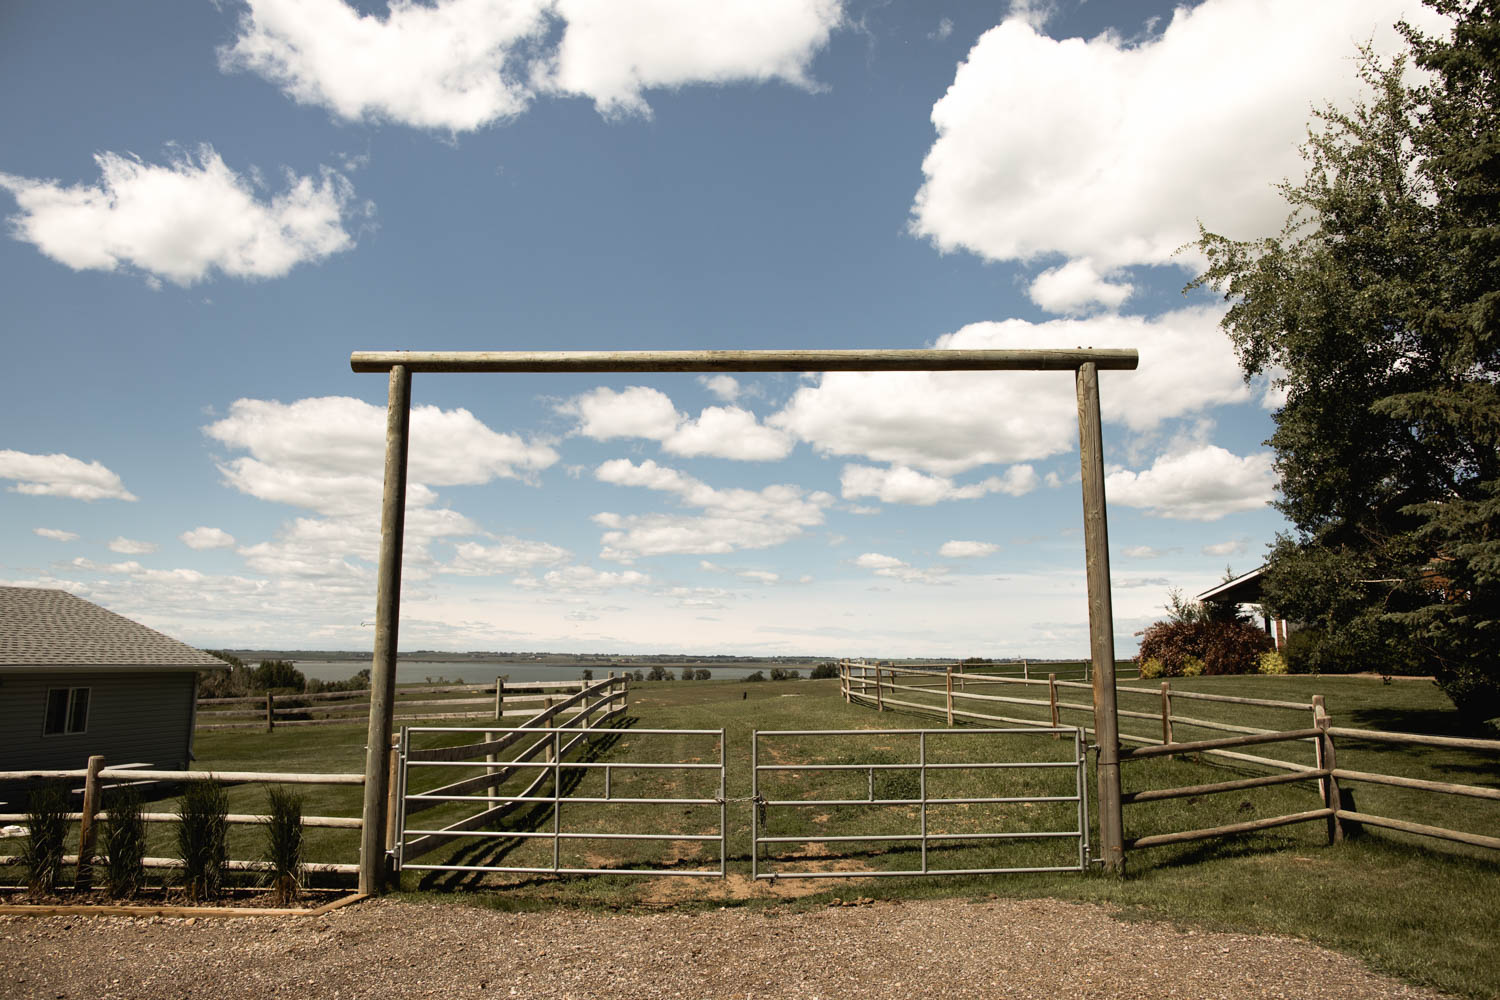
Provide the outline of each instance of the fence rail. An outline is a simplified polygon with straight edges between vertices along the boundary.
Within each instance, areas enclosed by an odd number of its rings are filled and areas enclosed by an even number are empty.
[[[496,718],[529,718],[554,702],[598,682],[579,680],[510,682],[501,676],[494,683],[473,685],[445,685],[399,688],[395,705],[396,721]],[[267,692],[258,695],[198,699],[194,729],[203,730],[245,729],[333,725],[345,725],[362,720],[369,713],[369,690],[294,694]],[[450,694],[451,698],[415,698],[411,695]],[[440,709],[452,707],[461,710],[448,713]],[[257,705],[254,709],[225,706]]]
[[[1332,726],[1321,694],[1306,702],[1182,691],[1163,681],[1159,688],[1119,686],[1116,693],[1157,701],[1157,711],[1118,709],[1120,719],[1158,722],[1158,736],[1120,731],[1119,740],[1136,746],[1119,751],[1120,762],[1191,754],[1285,773],[1175,788],[1146,789],[1122,794],[1122,805],[1317,780],[1321,808],[1209,828],[1150,835],[1125,840],[1127,848],[1140,849],[1320,820],[1327,821],[1330,842],[1343,839],[1343,821],[1500,850],[1500,838],[1344,809],[1339,782],[1363,782],[1441,794],[1500,801],[1500,789],[1482,785],[1435,781],[1337,767],[1335,739],[1484,752],[1500,752],[1500,740],[1447,737]],[[962,719],[985,724],[1014,723],[1057,726],[1066,712],[1081,713],[1092,721],[1093,705],[1059,699],[1059,689],[1087,689],[1090,685],[1055,678],[1004,677],[960,672],[951,664],[937,669],[845,660],[840,662],[840,688],[845,701],[878,709],[899,708],[943,716],[950,727]],[[1312,727],[1267,729],[1179,715],[1173,705],[1182,701],[1236,705],[1311,714]],[[1242,752],[1241,747],[1273,745],[1312,745],[1314,765]],[[997,705],[1029,706],[1046,713],[1046,720],[954,707],[963,703],[979,709]],[[1183,740],[1176,736],[1177,726],[1231,734],[1220,738]],[[1008,688],[1018,695],[985,694],[970,688]],[[1045,686],[1046,697],[1021,697],[1018,692]]]
[[[274,772],[218,770],[178,771],[106,766],[103,757],[93,756],[86,768],[0,771],[0,782],[82,781],[83,809],[66,815],[68,821],[78,823],[78,853],[65,856],[62,863],[78,866],[77,885],[85,887],[91,883],[91,870],[98,860],[94,845],[99,823],[111,818],[100,802],[106,783],[132,784],[216,781],[226,784],[364,786],[365,774],[349,772]],[[527,683],[516,686],[524,690],[540,688],[553,693],[512,695],[503,682],[486,689],[496,696],[483,702],[493,706],[485,718],[528,713],[527,709],[508,709],[506,705],[541,703],[540,711],[530,711],[522,728],[533,727],[540,733],[564,718],[586,720],[593,714],[604,712],[599,721],[622,714],[628,701],[628,680],[612,677],[590,684],[576,681]],[[353,830],[364,828],[361,816],[312,816],[302,818],[304,827]],[[359,864],[317,861],[303,866],[312,873],[358,874]],[[229,813],[225,820],[232,825],[264,825],[268,816],[252,813]],[[266,869],[265,861],[232,859],[225,863],[230,871],[258,871]],[[171,869],[183,866],[179,859],[147,857],[142,862],[148,869]],[[178,822],[178,815],[170,812],[145,812],[142,818],[147,823]],[[481,751],[496,755],[509,741],[501,740],[480,744]],[[25,813],[0,813],[0,822],[25,824]],[[0,867],[20,865],[19,856],[0,856]],[[392,783],[388,813],[396,811],[396,785]],[[247,699],[211,699],[220,705]],[[396,768],[397,747],[391,747],[392,769]],[[473,689],[435,688],[422,693]],[[284,721],[276,725],[294,725],[299,723]],[[426,713],[418,718],[435,718]],[[248,700],[262,701],[258,695]]]

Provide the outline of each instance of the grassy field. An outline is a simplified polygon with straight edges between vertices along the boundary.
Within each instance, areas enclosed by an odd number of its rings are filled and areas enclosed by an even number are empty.
[[[913,728],[941,725],[929,715],[845,706],[834,681],[749,682],[635,684],[622,732],[592,749],[592,761],[712,762],[718,758],[715,738],[635,735],[630,729],[684,728],[726,731],[729,879],[665,879],[623,875],[577,876],[408,872],[402,889],[416,897],[510,908],[765,905],[815,906],[858,896],[877,898],[1044,896],[1109,904],[1123,917],[1159,918],[1206,927],[1294,935],[1354,954],[1402,979],[1470,997],[1500,996],[1500,859],[1482,850],[1374,830],[1330,848],[1322,822],[1132,853],[1125,879],[1074,873],[869,878],[749,885],[751,730]],[[1462,735],[1447,702],[1428,682],[1338,677],[1247,677],[1174,680],[1173,688],[1298,701],[1322,693],[1336,724]],[[198,740],[199,767],[359,771],[363,764],[363,727],[332,726],[261,733],[202,733]],[[1126,807],[1126,836],[1201,827],[1316,808],[1318,790],[1311,782]],[[877,798],[906,798],[914,779],[915,745],[911,739],[853,736],[764,743],[761,762],[853,761],[888,765],[873,775]],[[1340,766],[1500,787],[1500,762],[1492,755],[1346,742],[1339,746]],[[1498,803],[1363,785],[1354,787],[1360,810],[1490,834],[1500,828]],[[565,829],[637,830],[679,835],[717,831],[718,805],[564,807]],[[771,809],[769,832],[783,836],[909,832],[915,825],[911,806]],[[763,870],[916,867],[918,851],[907,842],[768,845]],[[641,844],[600,840],[564,842],[563,863],[613,866],[650,863],[716,869],[717,843],[675,839]],[[929,817],[933,830],[1064,829],[1071,822],[1070,805],[941,807]],[[947,795],[1050,794],[1070,790],[1071,769],[947,772],[929,792]],[[1069,741],[944,736],[930,738],[929,760],[1065,760]],[[1072,843],[959,841],[931,851],[934,868],[1053,863]],[[1123,782],[1130,789],[1220,781],[1247,772],[1199,760],[1127,762]],[[711,797],[718,791],[716,771],[627,772],[616,769],[611,793]],[[833,776],[806,771],[767,774],[761,792],[793,798],[858,796],[873,778],[862,770]],[[466,841],[448,853],[461,863],[551,864],[551,841],[510,840]],[[1268,729],[1307,726],[1300,712],[1182,701],[1174,709],[1185,715]],[[307,789],[309,813],[358,815],[358,789]],[[315,860],[354,861],[353,832],[317,831],[311,836]],[[570,795],[598,795],[603,771],[593,769],[563,778]],[[511,829],[549,831],[552,813],[542,805],[517,817]],[[234,809],[260,812],[264,791],[234,789]],[[257,831],[242,829],[234,856],[254,856]],[[1125,693],[1120,707],[1151,711],[1151,696]],[[1121,730],[1157,736],[1160,724],[1130,719]],[[1179,740],[1213,735],[1178,725]],[[1087,702],[1087,691],[1073,691],[1065,699]],[[1311,761],[1311,748],[1286,749]]]

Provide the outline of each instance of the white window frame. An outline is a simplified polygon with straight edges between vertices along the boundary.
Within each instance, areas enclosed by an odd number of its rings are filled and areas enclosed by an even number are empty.
[[[47,687],[43,716],[42,737],[47,738],[73,736],[87,733],[89,717],[92,707],[91,686],[73,686],[65,687]],[[54,692],[67,691],[62,728],[56,731],[48,731],[48,719]],[[74,729],[71,725],[80,691],[86,699],[81,727]]]

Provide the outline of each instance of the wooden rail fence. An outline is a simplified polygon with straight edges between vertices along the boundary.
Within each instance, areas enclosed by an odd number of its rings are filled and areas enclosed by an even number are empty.
[[[398,689],[395,720],[436,720],[514,717],[527,718],[557,699],[578,691],[596,682],[579,680],[510,682],[501,676],[492,684],[409,687]],[[201,730],[260,728],[271,731],[278,727],[350,724],[364,721],[369,711],[370,690],[278,695],[270,691],[260,695],[198,699],[194,728]],[[415,698],[411,695],[453,695],[447,698]]]
[[[100,804],[106,788],[129,784],[216,781],[231,785],[365,785],[363,772],[268,772],[220,770],[174,771],[137,767],[107,767],[103,756],[91,756],[86,768],[0,771],[0,783],[54,781],[82,782],[82,810],[67,814],[67,820],[78,823],[78,853],[64,856],[64,864],[77,866],[76,882],[80,888],[90,884],[92,867],[98,861],[95,843],[99,824],[110,817]],[[628,698],[628,678],[611,676],[596,682],[531,682],[515,685],[526,693],[512,694],[503,682],[490,689],[493,697],[482,700],[490,709],[478,717],[500,719],[508,715],[527,715],[522,725],[548,733],[551,727],[581,723],[597,728],[625,711]],[[498,754],[524,736],[518,733],[480,745],[477,752],[486,753],[496,766],[480,777],[482,784],[501,781],[506,771]],[[360,816],[303,816],[304,827],[361,830],[364,822]],[[311,873],[358,874],[360,866],[354,863],[307,863],[303,867]],[[230,859],[225,867],[238,871],[265,871],[270,865],[260,860]],[[232,825],[261,825],[269,819],[264,814],[232,813],[225,818]],[[149,869],[181,868],[180,858],[146,857],[142,862]],[[175,823],[180,819],[176,813],[155,811],[142,814],[147,823]],[[0,813],[0,824],[24,824],[28,817],[23,813]],[[527,760],[550,742],[546,736],[513,759]],[[398,807],[397,789],[392,782],[388,808],[392,815]],[[19,865],[20,857],[0,854],[0,867]],[[435,749],[427,753],[468,752],[470,747]],[[391,770],[397,769],[396,746],[390,750]],[[562,693],[529,693],[538,688]],[[529,706],[542,703],[539,711],[515,705]],[[411,717],[431,720],[434,716],[425,714]],[[244,699],[218,699],[221,704]],[[318,720],[347,722],[356,720]]]
[[[1218,826],[1125,839],[1127,849],[1140,849],[1237,834],[1305,822],[1326,821],[1330,843],[1342,839],[1344,821],[1500,850],[1500,838],[1345,809],[1339,782],[1366,782],[1442,794],[1500,801],[1500,789],[1481,785],[1435,781],[1337,767],[1335,739],[1500,753],[1500,740],[1443,737],[1332,726],[1321,694],[1306,702],[1253,698],[1175,690],[1164,680],[1158,688],[1116,686],[1119,694],[1152,700],[1156,710],[1118,709],[1122,720],[1148,721],[1160,727],[1158,736],[1120,731],[1120,741],[1137,745],[1119,752],[1121,762],[1187,754],[1202,755],[1284,773],[1189,786],[1149,789],[1121,794],[1124,805],[1316,780],[1320,804],[1316,809]],[[844,701],[883,710],[902,709],[941,715],[950,727],[958,721],[1058,725],[1063,712],[1094,714],[1091,702],[1062,700],[1070,689],[1092,689],[1090,684],[1062,680],[966,673],[956,664],[933,667],[910,667],[846,660],[840,662],[840,688]],[[1177,702],[1210,702],[1310,714],[1310,726],[1272,730],[1177,714]],[[1277,745],[1311,745],[1314,764],[1242,752],[1242,748]],[[1227,733],[1220,738],[1181,740],[1176,734],[1177,726]],[[1037,710],[1032,716],[994,714],[994,709],[1012,704]],[[1045,686],[1046,697],[1020,696]],[[1011,694],[983,693],[975,688],[1015,692]]]

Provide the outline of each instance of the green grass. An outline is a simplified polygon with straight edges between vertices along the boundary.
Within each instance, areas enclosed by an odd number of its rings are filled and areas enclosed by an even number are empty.
[[[1127,918],[1160,919],[1207,928],[1294,935],[1356,955],[1382,972],[1466,997],[1500,997],[1500,957],[1493,931],[1500,923],[1500,860],[1493,852],[1375,830],[1330,848],[1321,822],[1132,853],[1123,880],[1089,873],[834,880],[803,885],[811,894],[791,899],[744,891],[749,867],[750,803],[733,800],[728,811],[730,881],[707,879],[666,892],[660,879],[625,875],[601,876],[406,874],[402,888],[416,898],[512,908],[747,905],[820,906],[834,898],[1047,897],[1112,904]],[[613,742],[596,747],[594,760],[682,761],[715,759],[713,740],[631,734],[630,728],[725,728],[728,744],[728,796],[739,801],[750,794],[749,740],[752,729],[918,728],[942,725],[930,715],[845,706],[834,681],[760,683],[727,682],[634,684],[626,727]],[[1430,683],[1359,678],[1283,676],[1176,679],[1173,688],[1298,701],[1321,692],[1337,725],[1463,735],[1449,705]],[[360,771],[363,766],[363,726],[200,733],[197,767]],[[1127,836],[1194,828],[1316,808],[1319,795],[1311,782],[1126,807]],[[1344,767],[1500,787],[1500,762],[1494,755],[1339,742],[1339,762]],[[1500,827],[1498,803],[1358,784],[1354,789],[1359,810],[1490,834]],[[717,806],[574,806],[563,808],[567,828],[712,832],[718,822]],[[912,818],[903,807],[786,808],[770,812],[773,832],[787,835],[909,829]],[[590,841],[564,845],[564,856],[606,863],[717,867],[717,846]],[[790,761],[854,760],[900,764],[916,759],[911,741],[851,736],[765,744]],[[780,845],[778,868],[853,865],[894,869],[913,866],[915,851],[902,845],[831,845],[827,855],[801,845]],[[1125,790],[1220,781],[1252,772],[1201,760],[1127,762]],[[1180,700],[1175,713],[1242,725],[1285,729],[1306,727],[1311,714]],[[1057,808],[947,808],[938,819],[958,831],[999,823],[1058,827]],[[675,782],[668,795],[713,794],[714,772],[631,774],[613,774],[613,794]],[[466,859],[551,863],[551,842],[501,841],[455,847],[451,854]],[[778,795],[858,794],[869,786],[867,771],[837,780],[802,771]],[[305,786],[307,814],[358,815],[360,790]],[[308,860],[354,860],[353,831],[309,831]],[[990,748],[1008,758],[1055,759],[1064,754],[1059,742],[1035,738]],[[986,748],[972,738],[933,736],[928,752],[956,760],[985,757]],[[969,841],[939,853],[956,867],[974,867],[995,856],[992,846]],[[994,773],[955,771],[944,793],[992,791]],[[231,789],[233,811],[263,812],[263,790]],[[877,771],[880,794],[910,784],[914,771]],[[1159,695],[1120,694],[1122,709],[1159,711]],[[598,792],[602,773],[564,777],[574,795]],[[247,856],[260,830],[232,832],[230,856]],[[550,829],[551,813],[541,806],[520,817],[522,829]],[[1039,860],[1057,845],[1017,845],[1009,856]],[[1159,736],[1159,721],[1122,720],[1123,731]],[[1311,747],[1252,748],[1312,762]],[[1052,791],[1035,771],[1010,773],[1033,791]],[[1007,704],[1003,714],[1041,718],[1046,712]],[[1179,740],[1217,735],[1178,724]],[[1067,688],[1063,699],[1088,702],[1088,691]],[[456,769],[442,781],[477,772]],[[1121,679],[1124,686],[1158,685]]]

